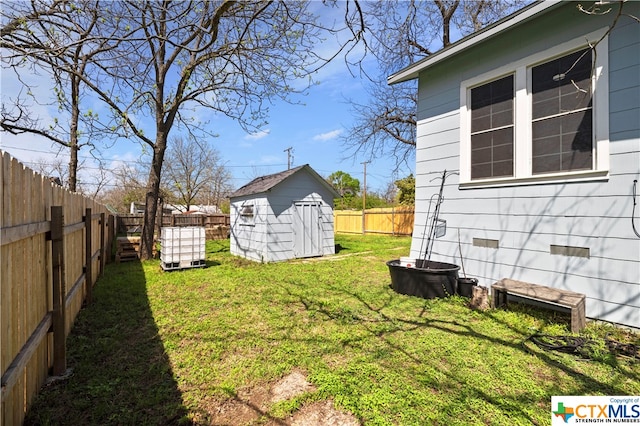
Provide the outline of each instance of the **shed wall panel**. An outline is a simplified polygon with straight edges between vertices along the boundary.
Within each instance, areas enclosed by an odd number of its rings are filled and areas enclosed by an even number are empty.
[[[265,261],[265,256],[266,224],[269,219],[268,205],[265,198],[259,197],[254,198],[248,197],[243,197],[232,202],[230,211],[231,229],[231,240],[230,249],[232,254],[241,256],[256,261]],[[254,205],[254,218],[252,223],[244,223],[240,213],[242,206],[247,204]]]

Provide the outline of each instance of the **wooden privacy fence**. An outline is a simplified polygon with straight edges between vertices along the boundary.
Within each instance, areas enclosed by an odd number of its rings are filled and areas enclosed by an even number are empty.
[[[0,168],[0,200],[2,204],[0,223],[0,342],[1,400],[0,423],[8,425],[22,423],[29,404],[48,376],[65,374],[66,369],[66,338],[85,299],[91,301],[93,285],[102,273],[109,256],[113,237],[114,221],[105,207],[79,194],[69,192],[25,167],[7,153],[3,153]]]
[[[205,215],[195,214],[184,214],[168,215],[166,214],[162,216],[162,226],[204,226],[207,230],[217,228],[230,226],[230,215],[226,214],[209,214]],[[125,234],[133,232],[140,232],[142,228],[144,218],[144,214],[125,214],[117,216],[117,225],[116,229],[118,234]]]
[[[367,209],[363,211],[351,210],[334,210],[334,229],[336,233],[350,233],[363,234],[367,233],[376,234],[407,235],[412,235],[414,222],[414,206],[399,206],[396,207]]]

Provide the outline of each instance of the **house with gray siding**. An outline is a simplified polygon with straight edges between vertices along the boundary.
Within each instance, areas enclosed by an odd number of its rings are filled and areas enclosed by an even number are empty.
[[[230,195],[230,218],[231,222],[230,237],[230,249],[232,254],[261,262],[273,262],[299,258],[321,256],[335,253],[333,211],[333,200],[340,196],[331,185],[308,165],[304,165],[281,172],[256,178]]]
[[[427,230],[431,195],[438,192],[443,170],[454,172],[445,182],[439,217],[447,221],[447,234],[434,242],[431,259],[459,264],[462,256],[466,274],[477,278],[480,284],[488,287],[504,277],[586,294],[586,317],[640,327],[640,211],[637,183],[640,178],[640,23],[632,17],[640,17],[640,2],[606,2],[598,7],[605,14],[586,14],[573,2],[543,1],[531,5],[388,77],[389,84],[418,79],[416,175],[416,216],[410,257],[422,258],[421,243]],[[582,2],[588,8],[593,2]]]

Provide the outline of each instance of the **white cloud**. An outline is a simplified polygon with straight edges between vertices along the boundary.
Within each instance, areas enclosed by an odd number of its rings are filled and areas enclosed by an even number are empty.
[[[21,80],[28,84],[29,88],[25,87],[14,72],[3,70],[2,74],[0,91],[2,103],[11,110],[11,104],[20,97],[22,104],[27,107],[32,117],[41,122],[44,127],[53,121],[48,104],[51,100],[52,86],[46,75],[36,75],[28,71],[21,74]],[[29,134],[14,135],[3,131],[0,141],[0,149],[4,150],[28,166],[40,161],[53,161],[60,155],[66,156],[66,149],[61,152],[60,146],[41,136]],[[39,103],[33,102],[33,97],[38,99]]]
[[[343,131],[343,129],[337,129],[328,132],[316,135],[313,138],[313,140],[320,141],[326,141],[336,139]]]
[[[112,157],[107,165],[107,169],[112,170],[116,170],[124,166],[130,165],[137,162],[141,161],[141,154],[128,151],[123,154],[117,154]]]
[[[271,130],[267,129],[265,130],[250,134],[246,136],[245,135],[245,139],[250,140],[258,140],[263,138],[269,135]]]
[[[261,157],[257,163],[257,164],[268,165],[273,164],[277,164],[282,162],[282,160],[280,157],[271,155],[266,155]]]

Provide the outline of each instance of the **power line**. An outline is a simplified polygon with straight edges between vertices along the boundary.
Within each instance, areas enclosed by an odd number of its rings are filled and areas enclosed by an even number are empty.
[[[48,151],[33,149],[19,147],[6,145],[0,145],[0,149],[8,148],[13,149],[30,152],[48,154],[55,155],[59,155],[59,153]],[[131,160],[124,160],[117,158],[99,158],[95,156],[78,155],[78,158],[86,159],[99,160],[105,160],[127,162],[136,162]],[[67,149],[69,147],[60,147],[60,150]]]
[[[112,161],[125,163],[130,164],[138,164],[138,160],[127,160],[115,157],[103,157],[85,156],[79,155],[78,158],[94,160],[107,161]],[[244,168],[267,167],[282,167],[286,164],[282,163],[282,164],[254,165],[224,165],[224,167],[229,168]],[[4,145],[0,145],[0,149],[8,148],[30,152],[41,153],[48,154],[57,155],[55,152],[40,150],[24,148],[12,146]],[[33,162],[22,161],[23,163],[27,164],[42,164],[37,162]],[[52,163],[42,163],[48,165],[52,165]],[[82,167],[88,169],[92,169],[91,167]],[[98,170],[100,168],[92,168]]]
[[[131,164],[137,164],[138,160],[127,160],[115,157],[100,157],[79,155],[78,157],[84,159],[107,161],[114,161]],[[6,145],[0,145],[0,149],[8,148],[30,152],[58,155],[55,152],[18,147]],[[284,167],[284,163],[279,164],[255,165],[229,165],[225,164],[224,167],[231,168],[244,168],[267,167]],[[374,176],[380,179],[389,179],[394,176],[387,176],[377,173],[369,173],[370,176]],[[336,170],[315,169],[316,171],[326,173],[332,173]],[[284,150],[285,153],[290,150],[293,152],[293,148],[291,147]],[[346,172],[352,174],[357,174],[357,172],[347,170]],[[288,169],[291,165],[291,161],[288,161]],[[31,164],[37,164],[39,163],[31,162]],[[51,165],[49,162],[45,164]],[[291,159],[294,157],[291,154]],[[83,167],[89,169],[89,167]],[[65,147],[60,149],[67,148]]]
[[[2,145],[0,148],[10,148],[24,151],[33,152],[44,153],[51,154],[55,154],[54,152],[48,151],[38,150],[25,148],[10,146],[6,145]],[[68,147],[60,147],[61,150]]]

